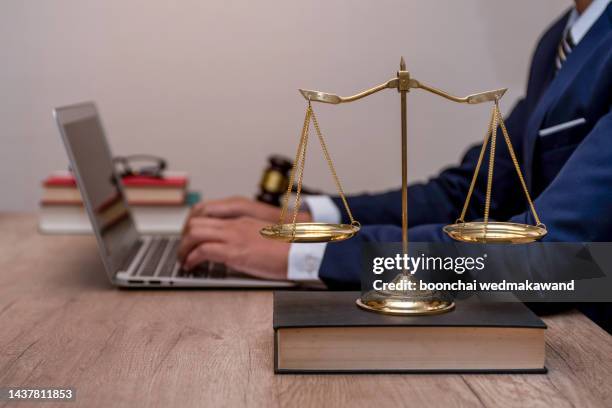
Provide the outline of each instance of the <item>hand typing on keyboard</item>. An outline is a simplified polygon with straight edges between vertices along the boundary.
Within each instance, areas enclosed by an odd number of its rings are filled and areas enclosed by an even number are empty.
[[[262,239],[259,233],[260,228],[270,223],[252,217],[220,218],[203,216],[193,212],[186,223],[181,241],[179,246],[178,255],[184,269],[190,271],[205,262],[223,263],[230,268],[250,275],[254,277],[273,280],[287,280],[288,257],[290,244],[286,243]]]
[[[190,213],[190,217],[199,217],[228,218],[235,218],[243,216],[250,217],[270,223],[274,223],[278,221],[280,214],[280,208],[244,197],[237,196],[224,199],[206,201],[194,205]],[[298,213],[297,222],[312,222],[312,217],[309,211],[302,210]]]

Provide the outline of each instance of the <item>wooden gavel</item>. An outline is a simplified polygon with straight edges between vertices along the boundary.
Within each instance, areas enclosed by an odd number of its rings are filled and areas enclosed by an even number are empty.
[[[287,190],[293,164],[291,160],[281,155],[273,155],[268,158],[268,164],[263,173],[259,185],[259,192],[256,196],[256,200],[276,206],[280,206],[281,202],[281,198]],[[302,194],[321,194],[321,192],[314,190],[302,187]]]

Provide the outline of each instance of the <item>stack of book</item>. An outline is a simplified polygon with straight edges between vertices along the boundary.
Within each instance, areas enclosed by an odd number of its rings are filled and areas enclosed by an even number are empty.
[[[198,201],[200,197],[198,193],[187,191],[188,179],[185,173],[171,172],[166,172],[163,178],[136,176],[128,176],[123,178],[124,189],[139,232],[150,234],[171,234],[180,232],[191,205]],[[39,224],[40,231],[46,233],[92,233],[91,223],[83,206],[82,199],[74,177],[71,172],[61,171],[53,173],[43,181],[43,192]]]

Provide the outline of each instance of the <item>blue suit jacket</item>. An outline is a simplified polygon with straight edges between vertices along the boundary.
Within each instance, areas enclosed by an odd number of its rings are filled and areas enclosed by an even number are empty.
[[[569,13],[553,24],[540,40],[532,59],[526,95],[516,106],[505,121],[539,216],[549,230],[545,240],[570,242],[593,241],[612,241],[612,114],[610,110],[612,101],[612,5],[609,5],[568,57],[559,72],[555,74],[554,59]],[[348,200],[354,216],[364,225],[359,234],[351,240],[328,244],[318,275],[330,286],[348,287],[358,285],[360,277],[361,246],[362,242],[401,242],[401,194],[398,190],[381,194],[352,196]],[[469,149],[458,166],[448,168],[426,183],[410,185],[408,193],[409,240],[423,242],[441,241],[450,239],[442,232],[443,225],[456,221],[461,211],[481,147],[477,145]],[[504,142],[498,144],[495,161],[491,215],[493,219],[534,224]],[[478,180],[466,219],[482,218],[486,177],[484,165]],[[581,118],[586,119],[583,124],[543,137],[539,135],[539,130]],[[339,208],[344,208],[338,199],[334,198]]]

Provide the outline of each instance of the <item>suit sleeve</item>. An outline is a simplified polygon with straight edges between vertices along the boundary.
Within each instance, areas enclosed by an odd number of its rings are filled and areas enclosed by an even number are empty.
[[[539,196],[534,203],[541,221],[547,226],[548,234],[544,237],[544,241],[569,242],[585,242],[608,241],[612,238],[612,111],[599,119],[591,131],[576,148],[557,176]],[[530,212],[524,212],[511,218],[511,221],[532,224],[534,220]]]
[[[424,224],[453,222],[460,214],[482,146],[480,144],[470,148],[463,157],[460,164],[443,170],[438,176],[424,183],[415,183],[408,187],[408,221],[410,227]],[[348,197],[348,202],[355,218],[364,225],[371,224],[384,224],[401,225],[401,192],[400,189],[378,194],[363,194]],[[495,218],[502,219],[516,213],[516,208],[498,205],[498,203],[509,203],[517,200],[505,200],[509,190],[502,188],[510,173],[515,172],[504,142],[498,144],[495,167],[493,198],[491,205],[491,215]],[[523,129],[525,121],[525,102],[520,100],[505,121],[517,155],[522,151],[521,144]],[[481,217],[482,206],[484,202],[484,193],[486,186],[486,160],[480,171],[467,215],[469,219]],[[339,208],[344,209],[339,197],[331,197]],[[344,210],[342,210],[342,221],[347,222],[348,218]]]

